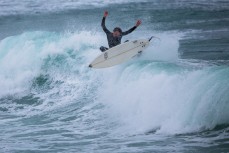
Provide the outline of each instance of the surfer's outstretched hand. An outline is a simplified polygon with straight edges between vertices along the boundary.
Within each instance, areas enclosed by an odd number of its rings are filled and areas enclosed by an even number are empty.
[[[137,28],[142,22],[140,21],[142,20],[138,20],[136,23]]]
[[[105,11],[104,13],[104,17],[107,17],[108,15],[108,11]]]

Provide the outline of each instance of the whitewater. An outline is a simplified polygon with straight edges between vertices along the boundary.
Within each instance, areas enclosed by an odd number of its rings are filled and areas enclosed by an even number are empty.
[[[227,1],[206,0],[185,2],[178,0],[170,1],[166,0],[162,1],[111,1],[103,2],[99,0],[87,1],[59,1],[53,0],[48,3],[44,1],[10,1],[0,0],[0,110],[0,152],[8,153],[29,152],[159,152],[229,152],[229,62],[228,44],[229,6]],[[121,26],[125,29],[132,26],[138,18],[142,19],[143,23],[138,29],[131,34],[123,38],[123,41],[141,38],[148,38],[153,35],[160,38],[152,40],[152,44],[146,49],[142,55],[118,66],[99,70],[88,68],[89,63],[100,54],[99,47],[107,44],[106,37],[101,28],[100,24],[104,10],[109,10],[107,24],[110,30],[116,25]]]

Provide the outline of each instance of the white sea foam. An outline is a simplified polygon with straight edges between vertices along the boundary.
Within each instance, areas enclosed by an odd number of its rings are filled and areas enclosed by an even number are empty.
[[[228,93],[227,78],[223,77],[228,74],[228,68],[218,68],[206,66],[196,67],[192,65],[189,66],[189,62],[183,63],[178,60],[177,55],[179,35],[175,34],[158,34],[157,36],[161,38],[161,42],[154,46],[154,42],[138,59],[132,60],[124,64],[112,68],[99,70],[89,69],[88,64],[99,54],[98,47],[107,43],[104,34],[98,33],[95,34],[83,31],[70,34],[60,34],[45,32],[31,32],[6,38],[0,42],[0,97],[18,94],[25,92],[30,92],[34,94],[43,101],[40,105],[35,106],[31,105],[25,107],[16,112],[23,115],[31,115],[63,107],[84,97],[90,96],[95,103],[102,103],[105,107],[104,111],[110,122],[114,121],[121,126],[116,129],[118,132],[134,134],[155,130],[159,133],[170,133],[168,134],[191,132],[205,128],[212,128],[218,124],[228,123]],[[41,75],[47,75],[51,82],[50,88],[33,89],[34,80]],[[16,104],[12,104],[9,108],[13,111]]]
[[[228,93],[227,95],[228,87],[225,83],[227,82],[225,78],[221,79],[222,75],[229,73],[228,67],[223,73],[208,69],[194,70],[189,71],[184,69],[178,70],[179,68],[174,65],[158,64],[149,63],[142,67],[137,65],[132,65],[124,69],[121,74],[116,72],[110,73],[106,78],[112,78],[105,81],[105,85],[101,91],[101,101],[108,106],[108,112],[113,119],[118,121],[123,127],[121,130],[131,134],[155,130],[159,133],[165,133],[170,134],[191,132],[198,131],[202,129],[210,129],[219,124],[229,124],[228,115]]]

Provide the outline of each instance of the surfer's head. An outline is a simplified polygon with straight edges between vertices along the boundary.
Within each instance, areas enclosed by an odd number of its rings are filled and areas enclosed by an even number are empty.
[[[121,28],[117,27],[115,29],[114,27],[113,34],[114,37],[119,37],[120,36],[122,32]]]

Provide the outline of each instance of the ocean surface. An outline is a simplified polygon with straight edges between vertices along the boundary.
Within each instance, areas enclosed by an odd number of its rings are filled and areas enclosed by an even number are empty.
[[[229,0],[223,0],[104,0],[0,0],[0,153],[74,153],[79,152],[94,153],[165,153],[169,152],[182,153],[229,153]],[[105,24],[110,30],[119,25],[124,31],[135,25],[137,19],[142,19],[142,24],[134,32],[124,37],[122,41],[139,39],[154,36],[161,38],[152,40],[152,44],[141,55],[123,64],[110,68],[97,70],[88,68],[89,63],[100,54],[99,46],[107,46],[106,34],[101,29],[101,19],[105,10],[110,11]]]

